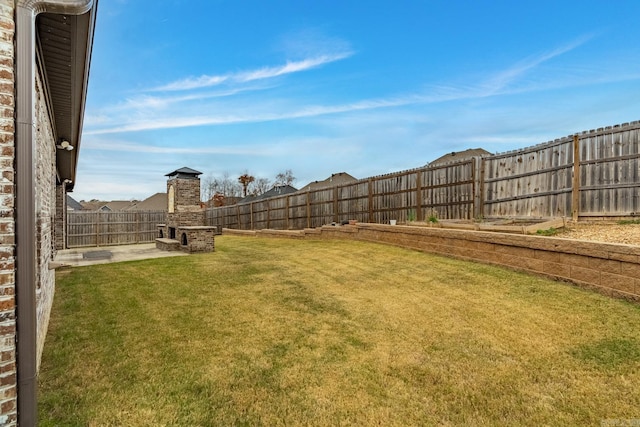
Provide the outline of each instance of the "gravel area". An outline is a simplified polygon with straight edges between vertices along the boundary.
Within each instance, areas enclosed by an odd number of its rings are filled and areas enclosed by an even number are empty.
[[[636,245],[640,246],[640,224],[626,224],[622,225],[615,223],[588,223],[581,222],[577,223],[569,223],[566,228],[559,233],[557,237],[583,240],[596,241],[610,243],[616,243]]]

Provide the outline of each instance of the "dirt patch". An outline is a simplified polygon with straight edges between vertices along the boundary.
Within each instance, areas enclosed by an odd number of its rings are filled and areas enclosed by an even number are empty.
[[[577,223],[570,223],[555,236],[559,237],[582,240],[595,241],[609,243],[616,243],[636,245],[640,246],[640,224],[631,224],[605,223],[586,223],[581,222]]]

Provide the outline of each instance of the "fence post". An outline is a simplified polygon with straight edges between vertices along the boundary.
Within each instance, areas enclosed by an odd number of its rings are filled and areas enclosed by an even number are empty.
[[[415,221],[423,221],[422,206],[423,202],[422,195],[422,178],[421,180],[422,173],[422,169],[416,170],[416,205],[417,203],[416,212],[416,216]]]
[[[333,221],[337,223],[338,223],[339,219],[338,197],[338,188],[337,186],[333,188]]]
[[[480,172],[478,196],[479,200],[479,217],[481,218],[485,216],[484,210],[485,208],[485,198],[486,200],[485,187],[486,165],[486,159],[481,157],[479,160],[480,164]]]
[[[250,230],[254,230],[254,220],[253,216],[254,214],[253,210],[254,202],[251,202],[250,205]]]
[[[573,221],[578,221],[580,206],[580,155],[579,136],[575,133],[573,140],[573,174],[572,197],[572,217]]]
[[[289,228],[289,217],[290,213],[289,208],[290,207],[289,196],[287,195],[285,195],[286,199],[286,206],[285,225],[285,229],[288,230]]]
[[[307,224],[307,228],[311,228],[311,217],[310,198],[310,190],[307,190],[306,200],[306,204]]]
[[[100,211],[96,211],[96,246],[99,247],[100,245],[100,229],[99,231],[100,223]]]
[[[472,177],[473,181],[472,188],[472,212],[473,218],[480,218],[482,214],[482,194],[483,190],[482,185],[484,172],[483,161],[482,157],[472,157]]]
[[[369,223],[373,223],[374,222],[373,213],[373,187],[372,178],[368,178],[368,197],[369,217],[368,221]]]

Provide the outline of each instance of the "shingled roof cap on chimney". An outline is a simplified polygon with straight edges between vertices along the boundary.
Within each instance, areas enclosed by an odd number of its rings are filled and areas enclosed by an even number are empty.
[[[196,170],[187,167],[183,167],[167,174],[165,176],[169,177],[186,178],[190,178],[194,179],[198,177],[198,175],[200,175],[203,173]]]

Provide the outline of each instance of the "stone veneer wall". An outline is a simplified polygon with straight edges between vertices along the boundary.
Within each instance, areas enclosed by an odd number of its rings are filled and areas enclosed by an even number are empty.
[[[177,206],[174,213],[168,213],[166,224],[168,227],[189,226],[202,226],[205,222],[205,210],[197,206]]]
[[[14,80],[14,41],[15,29],[13,0],[0,0],[0,341],[0,425],[16,425],[17,419],[16,349],[15,334],[16,330],[15,315],[15,283],[14,250],[15,239],[14,202],[15,119]]]
[[[623,298],[640,302],[640,247],[620,244],[609,244],[549,237],[520,235],[503,233],[455,230],[439,228],[382,225],[364,223],[351,226],[327,226],[299,231],[264,230],[250,231],[223,229],[223,234],[316,239],[349,239],[384,243],[457,258],[488,263],[571,282],[586,288],[592,289],[609,296]]]
[[[202,226],[200,227],[187,227],[179,228],[178,231],[180,234],[185,233],[187,238],[187,244],[186,248],[180,248],[188,253],[205,252],[213,252],[215,248],[214,238],[215,240],[215,228]],[[181,242],[182,236],[180,235],[175,237]]]
[[[38,75],[36,81],[36,101],[35,106],[36,130],[35,134],[36,142],[36,187],[37,257],[36,309],[37,321],[37,365],[39,366],[45,340],[55,289],[55,271],[50,269],[49,266],[55,256],[54,229],[56,210],[56,192],[55,139],[48,108],[43,91],[42,77]]]
[[[66,220],[67,209],[66,196],[66,183],[62,183],[56,187],[56,200],[55,219],[54,230],[55,234],[54,238],[55,244],[54,246],[56,250],[62,250],[66,248],[67,221]]]
[[[185,207],[186,206],[196,206],[200,207],[200,179],[194,179],[174,178],[167,181],[167,194],[170,194],[170,187],[173,186],[175,191],[175,201],[174,206],[178,207],[179,206]]]

